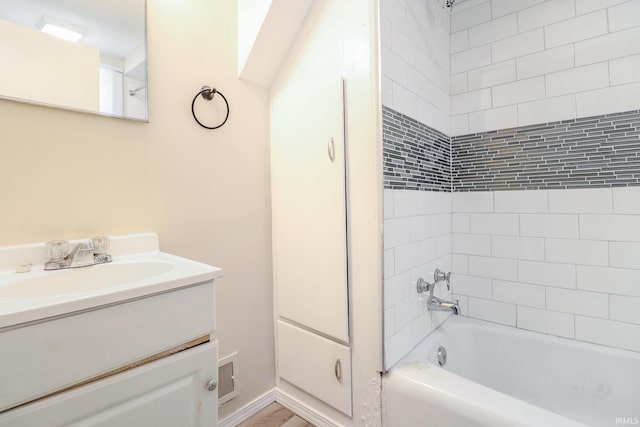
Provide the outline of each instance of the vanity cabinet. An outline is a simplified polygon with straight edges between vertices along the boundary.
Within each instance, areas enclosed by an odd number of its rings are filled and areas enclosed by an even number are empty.
[[[0,427],[26,427],[68,425],[79,426],[215,426],[217,421],[217,355],[215,332],[214,287],[211,281],[164,292],[0,330]]]

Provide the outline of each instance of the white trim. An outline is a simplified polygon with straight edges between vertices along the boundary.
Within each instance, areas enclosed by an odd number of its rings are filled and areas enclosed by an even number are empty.
[[[238,409],[224,419],[218,422],[218,427],[233,427],[245,421],[272,403],[276,401],[276,389],[272,389],[266,393],[244,406]]]
[[[284,407],[290,410],[300,417],[303,418],[315,426],[320,427],[339,427],[343,426],[340,424],[301,402],[289,394],[277,388],[275,390],[276,401]]]

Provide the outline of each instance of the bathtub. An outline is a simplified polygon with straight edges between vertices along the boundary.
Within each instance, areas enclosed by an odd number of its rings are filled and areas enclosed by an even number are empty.
[[[385,427],[440,426],[444,427],[499,426],[526,426],[539,427],[640,425],[640,354],[587,343],[570,340],[458,316],[452,316],[383,377],[383,414]],[[443,368],[439,366],[437,353],[440,346],[446,348],[447,360]]]

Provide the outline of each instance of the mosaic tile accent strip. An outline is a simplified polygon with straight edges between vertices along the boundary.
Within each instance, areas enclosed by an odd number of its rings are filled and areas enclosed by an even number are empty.
[[[451,141],[452,147],[452,171],[453,187],[455,191],[472,191],[530,189],[557,189],[632,186],[640,186],[640,110],[605,115],[453,137]]]
[[[383,106],[383,155],[384,187],[390,189],[410,189],[415,190],[451,192],[451,138],[444,134],[390,108]]]

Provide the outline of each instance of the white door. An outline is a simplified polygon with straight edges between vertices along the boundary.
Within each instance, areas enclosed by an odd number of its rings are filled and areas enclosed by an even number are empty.
[[[345,192],[345,154],[342,79],[326,76],[317,71],[308,79],[300,80],[279,92],[272,102],[272,191],[274,274],[277,297],[277,308],[279,316],[348,344],[347,235]]]
[[[217,343],[209,343],[82,387],[0,414],[0,427],[50,427],[54,426],[93,427],[211,427],[217,425],[217,388],[210,392],[206,386],[211,379],[217,380]],[[24,381],[36,381],[35,377]]]

